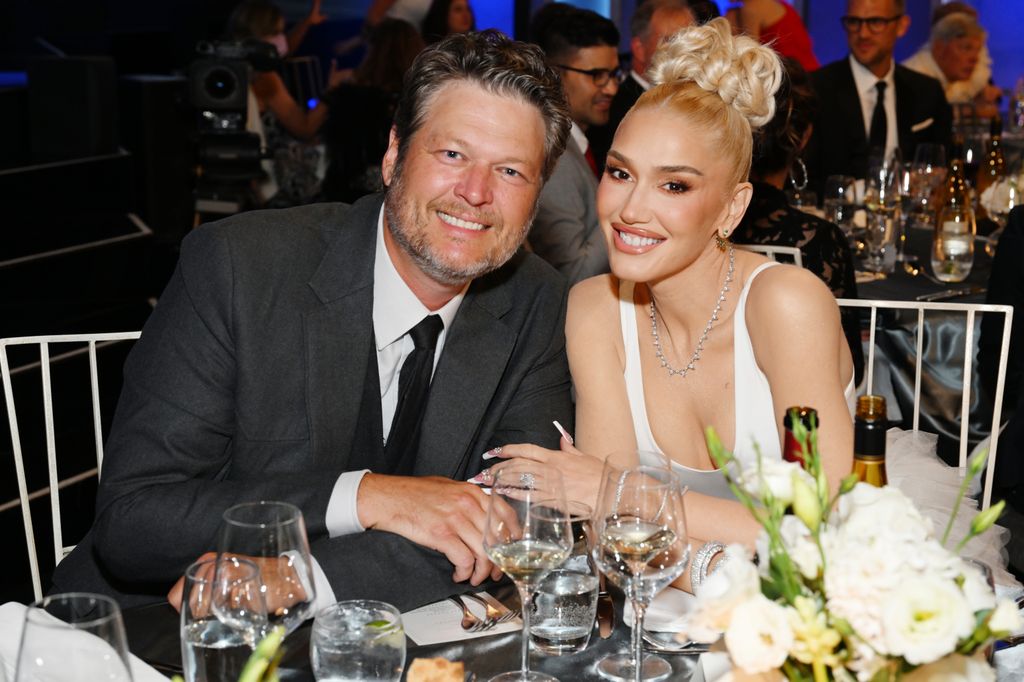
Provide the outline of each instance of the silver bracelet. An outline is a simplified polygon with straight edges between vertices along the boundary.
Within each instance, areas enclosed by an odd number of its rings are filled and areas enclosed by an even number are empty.
[[[704,582],[708,575],[708,568],[713,558],[718,554],[725,551],[726,546],[720,542],[710,541],[701,546],[695,554],[691,568],[690,576],[691,580],[691,590],[694,591]]]

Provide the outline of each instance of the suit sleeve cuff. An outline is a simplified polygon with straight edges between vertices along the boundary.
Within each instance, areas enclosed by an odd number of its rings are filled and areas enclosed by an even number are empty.
[[[366,469],[361,471],[345,472],[340,475],[335,484],[326,509],[325,522],[329,537],[333,538],[344,535],[363,532],[365,529],[359,521],[357,505],[357,493],[363,477],[370,470]]]

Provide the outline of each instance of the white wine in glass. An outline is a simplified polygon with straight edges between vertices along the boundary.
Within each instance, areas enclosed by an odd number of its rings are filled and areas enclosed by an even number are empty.
[[[551,571],[565,562],[573,549],[573,538],[561,474],[557,470],[532,462],[511,462],[497,473],[489,500],[483,542],[486,553],[515,583],[521,600],[523,625],[520,670],[500,674],[492,678],[492,682],[558,682],[555,677],[529,670],[529,636],[533,594],[541,580]]]
[[[606,576],[624,590],[632,605],[634,616],[630,655],[610,655],[599,661],[597,669],[602,676],[615,680],[662,680],[670,676],[672,669],[668,662],[657,656],[643,656],[642,641],[644,614],[653,597],[684,572],[690,556],[681,487],[677,477],[667,467],[642,465],[627,469],[619,469],[606,462],[603,479],[595,510],[594,525],[598,540],[593,550],[594,562]]]

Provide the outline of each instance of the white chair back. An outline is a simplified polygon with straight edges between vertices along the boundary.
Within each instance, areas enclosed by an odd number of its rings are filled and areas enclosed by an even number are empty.
[[[735,244],[736,248],[762,254],[776,261],[788,263],[792,263],[799,267],[803,267],[801,250],[797,247],[780,246],[765,244]]]
[[[140,331],[130,332],[41,336],[0,339],[0,365],[13,451],[20,503],[23,518],[33,589],[36,600],[42,597],[39,561],[30,509],[30,500],[49,494],[52,519],[55,562],[60,562],[74,546],[64,546],[62,532],[59,493],[60,489],[98,475],[102,464],[103,452],[97,355],[97,348],[120,341],[139,339]],[[58,478],[53,409],[53,388],[51,380],[51,362],[84,354],[88,354],[96,467],[62,480]],[[42,395],[49,485],[37,491],[29,492],[25,474],[21,436],[12,384],[12,374],[39,368],[42,380]],[[11,369],[8,348],[15,346],[37,346],[39,351],[39,362]],[[50,344],[75,344],[75,348],[50,358]]]
[[[925,355],[924,341],[925,333],[925,315],[930,312],[959,313],[964,315],[965,323],[960,414],[959,466],[964,472],[968,460],[971,392],[975,347],[974,331],[977,313],[1000,314],[1005,315],[1002,335],[990,435],[989,453],[981,509],[987,509],[991,503],[1003,395],[1013,313],[1013,306],[1002,305],[873,300],[838,299],[839,307],[869,309],[870,327],[866,364],[865,389],[867,393],[874,393],[876,341],[879,310],[917,310],[912,428],[918,431],[921,411],[922,359]]]

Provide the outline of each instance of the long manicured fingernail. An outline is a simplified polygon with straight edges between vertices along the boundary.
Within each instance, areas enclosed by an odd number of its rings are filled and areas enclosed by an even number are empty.
[[[557,420],[552,422],[555,427],[560,433],[563,438],[571,445],[574,445],[574,441],[572,437]]]
[[[482,458],[484,460],[488,460],[493,459],[499,457],[502,451],[502,447],[496,447],[483,453]]]
[[[473,477],[467,480],[467,482],[480,485],[481,484],[489,484],[493,482],[493,478],[489,469],[485,469]]]

